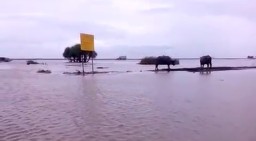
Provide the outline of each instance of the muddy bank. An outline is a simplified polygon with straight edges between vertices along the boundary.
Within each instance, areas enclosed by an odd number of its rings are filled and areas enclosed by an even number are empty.
[[[160,69],[156,71],[180,71],[195,72],[200,72],[215,71],[222,71],[235,70],[239,70],[252,69],[256,69],[256,66],[244,66],[240,67],[213,67],[208,69],[206,68],[202,68],[198,67],[194,68],[183,68],[167,69]],[[148,70],[150,71],[154,71],[154,72],[157,70]]]

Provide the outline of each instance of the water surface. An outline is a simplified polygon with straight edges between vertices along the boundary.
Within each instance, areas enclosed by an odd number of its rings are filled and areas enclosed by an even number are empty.
[[[15,140],[41,140],[82,141],[86,140],[91,141],[161,141],[246,141],[252,141],[256,140],[256,112],[254,108],[256,104],[255,86],[256,82],[256,71],[252,70],[213,72],[209,74],[205,74],[184,72],[160,72],[156,73],[143,70],[154,69],[154,66],[138,66],[136,61],[96,61],[96,66],[106,66],[110,70],[126,71],[131,69],[132,73],[116,73],[80,76],[72,76],[61,74],[66,71],[74,71],[82,68],[79,66],[68,66],[62,61],[48,61],[46,66],[42,65],[27,66],[24,61],[16,61],[9,63],[0,63],[0,140],[6,141]],[[254,65],[254,60],[236,60],[226,61],[216,60],[215,65],[224,66],[229,65],[233,66],[250,65]],[[40,68],[47,68],[52,70],[53,74],[37,74],[36,71]],[[199,63],[195,60],[190,61],[184,61],[182,66],[188,67],[197,65]],[[90,67],[88,64],[85,69],[90,72]]]

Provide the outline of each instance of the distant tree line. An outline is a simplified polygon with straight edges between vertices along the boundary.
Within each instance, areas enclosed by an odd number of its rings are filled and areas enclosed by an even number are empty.
[[[63,57],[67,59],[71,62],[87,62],[92,58],[96,58],[97,54],[95,51],[82,51],[80,46],[81,46],[80,44],[76,44],[70,47],[66,47],[63,53]]]

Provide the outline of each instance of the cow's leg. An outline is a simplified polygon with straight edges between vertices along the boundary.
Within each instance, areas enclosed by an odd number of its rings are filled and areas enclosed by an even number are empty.
[[[168,70],[170,70],[170,64],[168,64]]]
[[[155,65],[155,70],[158,70],[158,64]]]

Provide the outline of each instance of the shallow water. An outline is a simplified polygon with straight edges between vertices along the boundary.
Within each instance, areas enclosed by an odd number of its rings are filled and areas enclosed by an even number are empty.
[[[180,141],[252,141],[256,140],[256,112],[254,109],[256,101],[255,91],[256,75],[256,70],[213,72],[209,74],[205,74],[184,72],[161,72],[157,73],[144,71],[140,73],[140,70],[145,70],[154,69],[154,66],[138,66],[136,61],[96,61],[96,66],[110,67],[106,70],[113,70],[124,71],[131,70],[131,73],[119,73],[79,76],[72,76],[61,74],[66,71],[74,71],[82,68],[79,66],[66,66],[63,61],[47,61],[47,65],[34,65],[26,66],[24,61],[15,61],[10,63],[0,63],[0,140],[6,141],[17,140],[30,140],[93,141],[157,141]],[[254,65],[254,60],[232,60],[226,61],[216,60],[215,65],[223,66],[228,65],[234,66],[247,65]],[[52,70],[53,74],[37,74],[36,71],[40,68],[47,68]],[[180,67],[188,67],[197,65],[197,61],[184,61]],[[90,71],[90,66],[88,65],[85,70]]]
[[[78,70],[82,71],[82,67],[81,63],[67,63],[67,61],[52,61],[42,60],[40,60],[36,62],[42,63],[46,63],[46,65],[26,65],[26,61],[25,60],[22,60],[18,61],[13,61],[10,63],[0,63],[0,70],[4,70],[13,69],[21,71],[31,72],[35,72],[39,69],[49,69],[55,74],[61,74],[64,72],[74,72]],[[118,71],[123,72],[130,71],[137,72],[149,70],[154,70],[156,66],[152,65],[138,65],[139,61],[140,60],[115,61],[109,60],[103,61],[98,60],[94,61],[94,70],[97,71]],[[232,59],[228,60],[218,59],[214,59],[213,61],[213,65],[214,67],[219,66],[217,67],[224,66],[230,66],[234,67],[241,66],[256,66],[256,59]],[[170,67],[173,68],[194,67],[199,67],[199,60],[180,60],[180,65],[172,66]],[[92,70],[91,63],[90,61],[89,63],[85,65],[85,71],[89,72]],[[164,65],[160,65],[159,68],[166,68],[168,67]],[[104,69],[97,69],[97,67],[108,67]]]

